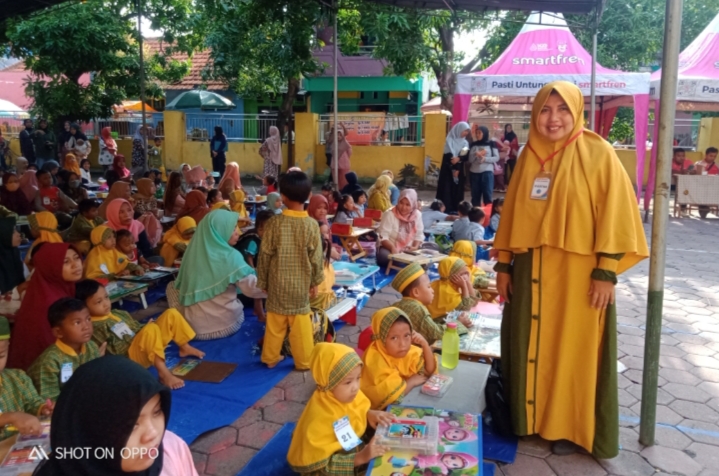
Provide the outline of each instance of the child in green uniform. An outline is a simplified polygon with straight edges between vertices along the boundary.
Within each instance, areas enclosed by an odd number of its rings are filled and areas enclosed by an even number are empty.
[[[205,353],[188,344],[196,334],[177,309],[169,309],[164,312],[154,321],[143,325],[125,311],[111,309],[111,304],[105,287],[97,281],[89,279],[76,283],[76,297],[86,304],[90,312],[93,329],[92,341],[98,345],[106,344],[108,353],[127,357],[146,368],[153,366],[157,369],[160,382],[173,389],[184,387],[184,381],[173,375],[167,367],[165,359],[165,349],[172,340],[178,345],[180,358],[191,356],[203,358]]]
[[[107,344],[103,344],[100,348],[91,340],[93,333],[93,328],[89,310],[83,302],[74,298],[67,297],[60,299],[51,305],[48,311],[48,319],[53,333],[58,340],[41,354],[29,368],[28,373],[41,397],[55,402],[60,393],[61,389],[80,365],[104,355]]]
[[[4,440],[17,432],[23,435],[29,435],[38,434],[42,431],[40,422],[36,415],[46,417],[52,414],[54,406],[52,402],[47,402],[38,394],[29,377],[20,369],[5,369],[7,361],[9,347],[10,331],[8,320],[0,315],[0,429],[0,440]]]

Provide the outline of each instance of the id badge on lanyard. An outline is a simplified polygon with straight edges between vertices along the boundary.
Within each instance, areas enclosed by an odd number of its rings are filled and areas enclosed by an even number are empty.
[[[530,143],[527,144],[530,149],[537,157],[541,166],[540,172],[535,176],[530,193],[530,199],[535,200],[547,200],[552,181],[552,176],[551,172],[545,170],[545,164],[551,160],[560,152],[579,137],[583,133],[582,129],[565,143],[563,147],[557,150],[545,159],[543,161],[537,153],[532,147]]]

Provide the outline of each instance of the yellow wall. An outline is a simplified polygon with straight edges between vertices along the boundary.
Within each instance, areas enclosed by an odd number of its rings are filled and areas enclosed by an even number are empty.
[[[249,143],[229,142],[228,151],[226,155],[226,163],[237,162],[239,166],[241,175],[254,174],[263,174],[264,161],[258,152],[260,147],[260,143]],[[187,163],[193,166],[200,165],[208,171],[212,170],[212,163],[210,153],[210,142],[186,141],[182,143],[181,163]],[[283,143],[283,165],[282,170],[287,170],[287,145]],[[170,170],[177,170],[180,163],[170,165],[169,160],[167,166]]]
[[[351,170],[355,172],[361,180],[365,182],[369,181],[373,182],[380,175],[383,170],[391,170],[395,176],[395,180],[399,180],[399,171],[406,164],[412,164],[417,168],[416,172],[423,181],[425,175],[424,166],[425,148],[420,146],[398,146],[394,147],[382,146],[354,146],[351,158]],[[315,150],[315,163],[317,174],[326,173],[327,169],[324,145],[317,144]]]
[[[719,147],[719,118],[701,118],[697,144],[697,150],[702,152],[711,147]]]
[[[295,116],[295,132],[294,159],[295,165],[299,167],[311,177],[318,173],[322,173],[325,169],[325,162],[324,147],[321,151],[320,156],[323,160],[319,168],[315,165],[317,133],[318,115],[310,113],[297,113]]]
[[[636,151],[633,149],[615,149],[621,163],[622,163],[625,168],[633,184],[637,185],[636,168],[637,161],[636,158]],[[651,151],[647,151],[645,161],[645,168],[643,180],[643,185],[647,184],[650,167],[651,155]],[[696,162],[703,159],[703,154],[699,152],[686,152],[686,157],[693,162]]]
[[[441,166],[444,147],[446,138],[447,116],[444,114],[428,114],[424,116],[425,122],[425,154],[438,168]]]

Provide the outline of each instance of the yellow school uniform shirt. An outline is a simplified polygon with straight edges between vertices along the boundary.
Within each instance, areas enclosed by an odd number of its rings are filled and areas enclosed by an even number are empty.
[[[433,302],[426,307],[434,320],[456,310],[465,311],[470,309],[479,301],[475,298],[469,297],[463,297],[461,293],[450,280],[452,276],[466,270],[466,265],[462,259],[455,257],[446,257],[439,263],[438,270],[441,279],[431,282],[431,286],[434,290],[434,295]]]
[[[196,222],[193,217],[187,216],[179,219],[175,225],[165,234],[162,240],[163,244],[160,253],[166,267],[172,267],[176,259],[185,251],[192,238],[186,240],[182,235],[197,228]]]
[[[93,279],[101,277],[114,277],[118,274],[127,269],[130,262],[129,258],[115,248],[108,249],[104,246],[103,242],[115,233],[112,229],[105,225],[101,225],[94,228],[91,234],[91,240],[93,247],[88,254],[84,264],[84,278]]]

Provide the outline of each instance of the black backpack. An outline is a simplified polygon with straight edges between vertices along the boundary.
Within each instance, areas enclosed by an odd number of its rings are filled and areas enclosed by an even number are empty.
[[[501,363],[500,359],[495,359],[492,363],[490,372],[485,389],[486,409],[490,416],[489,423],[494,432],[499,435],[505,437],[510,437],[514,436],[511,419],[509,403],[505,395],[501,369]]]

